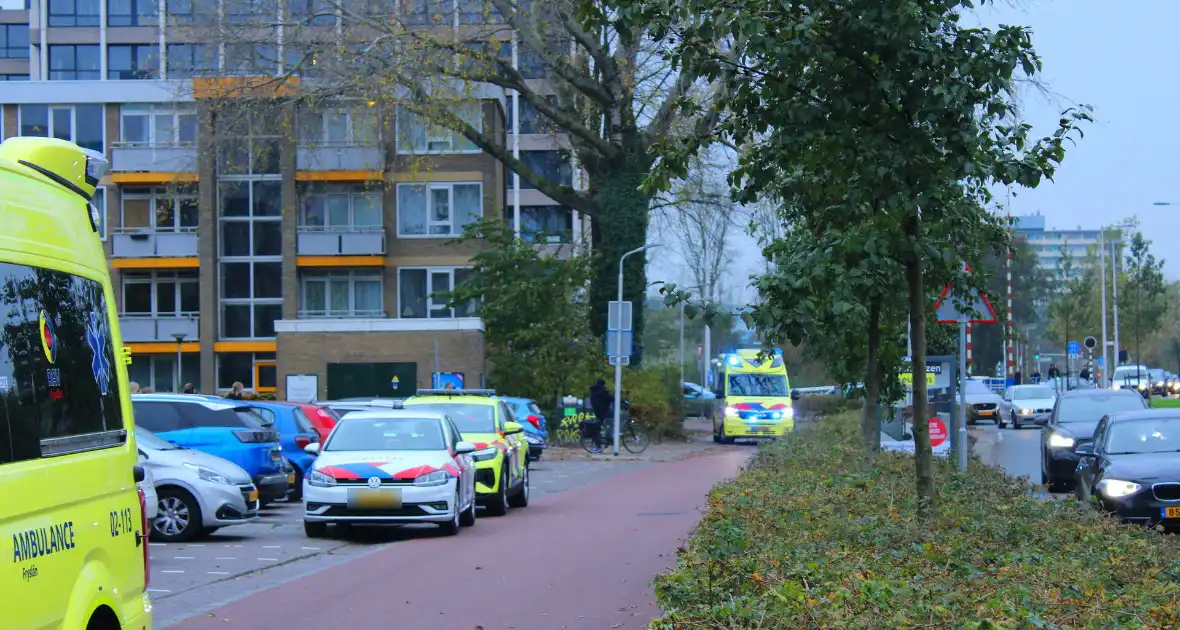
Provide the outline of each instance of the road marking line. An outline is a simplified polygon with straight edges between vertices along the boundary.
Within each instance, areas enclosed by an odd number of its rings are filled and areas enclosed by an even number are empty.
[[[321,549],[318,547],[301,547],[302,550],[314,551],[318,551]]]
[[[151,547],[152,546],[159,547],[163,547],[167,546],[167,543],[149,543]]]
[[[234,557],[215,557],[215,560],[236,560],[236,558]]]
[[[195,557],[183,556],[175,556],[174,559],[177,560],[191,560],[195,559]]]
[[[275,545],[266,545],[268,546],[264,546],[261,548],[268,549],[281,549],[281,546]]]
[[[147,592],[166,593],[170,593],[171,591],[172,590],[164,589],[152,589],[150,588],[145,590],[147,590]]]
[[[258,557],[257,560],[260,561],[276,562],[279,560],[274,558],[270,558]]]
[[[230,575],[230,573],[228,572],[214,571],[208,571],[207,573],[211,575]]]
[[[206,544],[190,544],[187,546],[197,548],[201,548],[206,546]]]
[[[182,570],[181,570],[163,570],[162,573],[171,574],[182,574],[186,572]]]

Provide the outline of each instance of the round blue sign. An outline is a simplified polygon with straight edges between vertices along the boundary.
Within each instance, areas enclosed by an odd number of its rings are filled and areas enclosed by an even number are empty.
[[[1075,341],[1069,341],[1067,348],[1069,354],[1080,354],[1081,347],[1079,343]]]

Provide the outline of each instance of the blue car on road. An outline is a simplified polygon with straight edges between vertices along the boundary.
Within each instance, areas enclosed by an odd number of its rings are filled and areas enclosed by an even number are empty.
[[[318,442],[319,435],[315,427],[299,405],[293,403],[274,401],[245,400],[233,402],[253,408],[257,412],[278,431],[283,453],[294,469],[295,479],[292,480],[290,496],[292,500],[300,499],[302,494],[302,482],[315,460],[315,456],[306,453],[303,448],[313,442]]]
[[[264,504],[286,497],[288,490],[288,476],[283,470],[283,450],[279,442],[279,432],[254,409],[240,401],[214,400],[199,395],[167,394],[137,394],[132,396],[136,424],[154,433],[162,439],[182,447],[205,452],[232,462],[247,471],[258,489],[260,503]]]
[[[547,445],[548,434],[546,417],[534,400],[525,398],[501,397],[509,406],[517,421],[524,429],[525,438],[529,445],[529,452],[528,457],[530,461],[538,461]]]

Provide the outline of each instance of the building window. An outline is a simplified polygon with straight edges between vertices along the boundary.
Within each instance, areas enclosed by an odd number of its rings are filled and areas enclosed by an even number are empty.
[[[49,0],[48,15],[48,27],[98,27],[100,23],[100,0]]]
[[[327,231],[343,229],[381,227],[383,223],[382,210],[382,190],[360,185],[332,184],[308,186],[301,196],[299,226],[305,228],[319,228]]]
[[[268,76],[276,74],[279,66],[278,61],[277,47],[268,43],[234,43],[225,45],[224,57],[226,74],[242,76]]]
[[[573,170],[570,151],[564,150],[553,150],[551,151],[520,151],[520,157],[521,161],[551,184],[562,186],[572,186],[573,176]],[[521,177],[520,184],[522,190],[536,189],[536,187]]]
[[[167,49],[167,61],[166,66],[168,77],[180,79],[206,75],[215,72],[217,68],[216,56],[216,48],[210,48],[203,44],[168,44]]]
[[[219,140],[218,173],[223,176],[244,175],[277,175],[280,171],[279,153],[281,146],[281,111],[271,110],[245,113],[241,112],[226,112],[224,121],[219,121]]]
[[[399,316],[403,318],[422,318],[441,319],[472,317],[476,316],[476,301],[471,301],[454,309],[448,308],[445,299],[438,294],[452,291],[457,286],[467,280],[474,272],[468,268],[461,268],[439,267],[441,268],[400,268],[398,285],[399,289],[398,304]]]
[[[286,4],[292,23],[308,26],[335,26],[337,19],[335,5],[329,0],[287,0]]]
[[[230,24],[248,24],[260,26],[272,26],[279,23],[280,12],[278,2],[271,0],[222,0],[224,15],[224,20]]]
[[[0,74],[0,82],[11,81],[29,81],[31,77],[27,74]]]
[[[562,206],[547,205],[545,206],[524,206],[520,207],[521,221],[521,237],[528,242],[553,244],[558,243],[572,243],[573,221],[573,214],[570,208]],[[509,218],[513,210],[508,209]]]
[[[107,11],[107,26],[156,26],[159,22],[159,6],[157,0],[108,0]]]
[[[482,183],[440,183],[436,184],[399,184],[397,190],[398,236],[432,236],[436,237],[455,236],[461,234],[465,226],[483,217]]]
[[[154,44],[138,44],[134,45],[114,45],[108,46],[108,79],[117,80],[152,79],[159,77],[160,71],[159,46]]]
[[[106,188],[100,186],[95,188],[95,193],[92,198],[91,202],[97,211],[98,221],[98,231],[100,235],[100,240],[105,242],[107,238],[107,221]]]
[[[462,25],[495,24],[499,24],[503,22],[497,9],[492,2],[486,2],[483,0],[458,0],[458,22]]]
[[[124,104],[121,109],[121,143],[126,146],[155,147],[195,146],[198,125],[195,104]]]
[[[519,134],[541,134],[558,133],[559,129],[534,106],[522,97],[518,99],[520,104],[521,116],[519,127]],[[514,113],[513,104],[514,99],[506,98],[507,110],[507,130],[510,134],[513,129],[513,117]],[[550,95],[543,98],[554,108],[558,107],[557,96]]]
[[[454,0],[408,0],[401,6],[405,7],[405,14],[401,20],[408,25],[441,25],[448,26],[453,24],[455,7]]]
[[[96,45],[50,45],[49,50],[49,80],[101,80],[101,72],[100,47]]]
[[[129,315],[161,317],[195,316],[199,314],[199,294],[198,271],[180,271],[126,272],[122,275],[122,314]]]
[[[380,318],[385,316],[383,308],[383,283],[380,271],[341,271],[325,273],[308,273],[301,276],[300,291],[300,317],[315,318]]]
[[[86,104],[84,105],[21,105],[19,111],[19,127],[21,136],[53,137],[73,142],[84,148],[104,153],[104,106],[99,104]]]
[[[30,54],[29,25],[25,24],[2,24],[0,28],[0,59],[28,59]]]
[[[191,25],[196,23],[196,17],[199,13],[203,16],[212,16],[215,20],[217,12],[216,2],[210,7],[206,7],[212,11],[206,12],[200,9],[198,0],[167,0],[167,16],[169,24],[184,25]],[[171,56],[171,50],[168,55]]]
[[[227,339],[274,338],[274,321],[281,318],[282,300],[282,276],[281,181],[220,182],[220,257],[221,337]]]
[[[354,145],[373,146],[379,142],[379,122],[376,107],[333,107],[322,109],[301,111],[299,117],[299,132],[300,144],[322,146],[350,146]]]
[[[199,209],[197,193],[194,186],[182,186],[174,188],[123,188],[121,226],[125,229],[137,229],[170,232],[196,230],[199,218]]]
[[[398,153],[406,154],[480,152],[478,148],[462,135],[425,119],[400,105],[397,109],[397,129]],[[459,118],[471,125],[478,131],[482,131],[482,110],[480,101],[458,103],[451,109]]]
[[[135,355],[133,361],[127,368],[129,380],[138,384],[143,388],[151,387],[154,392],[181,392],[185,383],[192,383],[200,392],[200,357],[198,353],[183,353],[181,376],[179,387],[176,378],[176,353],[159,355]]]
[[[277,380],[277,372],[275,368],[276,357],[275,353],[220,353],[216,355],[217,391],[229,390],[235,382],[241,383],[247,391],[272,391],[277,383],[269,384]]]

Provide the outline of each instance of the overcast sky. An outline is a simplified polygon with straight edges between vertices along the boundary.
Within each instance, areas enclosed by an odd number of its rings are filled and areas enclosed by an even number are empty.
[[[1093,228],[1137,215],[1143,232],[1154,241],[1153,253],[1167,260],[1172,241],[1180,232],[1180,177],[1175,178],[1176,154],[1180,147],[1180,120],[1170,118],[1180,104],[1180,72],[1176,65],[1175,28],[1180,22],[1180,0],[1139,0],[1129,3],[1106,0],[1015,0],[980,9],[977,20],[987,24],[1020,24],[1032,27],[1035,47],[1045,63],[1042,78],[1051,95],[1031,91],[1021,98],[1027,120],[1033,124],[1036,136],[1052,132],[1062,110],[1078,103],[1093,105],[1096,122],[1087,126],[1085,138],[1070,150],[1054,181],[1044,183],[1037,190],[1013,189],[1012,214],[1042,213],[1050,228]],[[744,287],[750,274],[760,271],[761,255],[751,239],[742,237],[733,243],[735,262],[731,281],[735,287]],[[651,280],[665,279],[668,264],[678,263],[673,251],[653,252]],[[1168,280],[1180,280],[1180,259],[1168,261],[1164,269]],[[1177,202],[1176,207],[1155,207],[1156,202]]]

